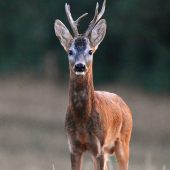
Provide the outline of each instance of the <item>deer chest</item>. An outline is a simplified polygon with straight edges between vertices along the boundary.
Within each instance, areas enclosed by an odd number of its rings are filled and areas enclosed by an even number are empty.
[[[94,154],[96,154],[98,153],[100,149],[99,148],[103,146],[104,140],[104,133],[105,129],[101,123],[100,124],[100,119],[99,114],[95,113],[92,113],[87,122],[76,122],[72,115],[71,116],[71,112],[67,112],[66,119],[66,131],[69,142],[70,147],[73,150],[75,150],[75,149],[73,149],[76,145],[76,149],[77,150],[78,148],[83,151],[88,150],[93,150]],[[95,144],[95,148],[94,146]]]

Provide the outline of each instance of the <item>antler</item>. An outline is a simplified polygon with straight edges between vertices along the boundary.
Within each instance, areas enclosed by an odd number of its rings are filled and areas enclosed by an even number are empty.
[[[99,14],[98,13],[98,9],[99,5],[97,1],[95,12],[94,18],[93,19],[90,23],[88,27],[88,28],[85,33],[85,37],[88,37],[92,30],[96,24],[100,19],[103,15],[105,10],[106,0],[104,0],[102,7],[102,8]]]
[[[78,37],[79,33],[78,32],[77,25],[78,27],[78,22],[88,14],[89,13],[86,13],[81,16],[75,21],[73,19],[70,12],[70,5],[67,5],[67,2],[65,5],[65,9],[67,17],[71,26],[75,37]]]

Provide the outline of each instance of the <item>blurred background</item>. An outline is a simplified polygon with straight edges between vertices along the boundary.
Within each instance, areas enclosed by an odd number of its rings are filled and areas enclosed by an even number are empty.
[[[18,0],[7,0],[0,2],[0,109],[0,159],[1,169],[6,170],[20,169],[27,170],[39,170],[52,169],[52,164],[54,164],[56,169],[70,169],[69,151],[64,128],[65,114],[68,101],[69,68],[67,54],[56,37],[54,31],[54,23],[55,19],[60,19],[72,33],[72,31],[65,13],[65,2],[69,3],[71,7],[71,11],[72,15],[75,20],[81,15],[87,12],[88,16],[80,22],[79,32],[84,33],[93,17],[97,1],[83,0],[38,0],[34,1]],[[134,123],[130,147],[130,156],[129,169],[142,169],[151,170],[170,169],[170,69],[170,1],[166,0],[107,0],[105,13],[103,17],[107,22],[107,32],[105,38],[94,55],[94,63],[93,65],[95,90],[100,90],[109,91],[118,94],[127,104],[131,108]],[[92,169],[91,159],[89,159],[89,155],[85,154],[83,166],[83,170]],[[110,169],[118,170],[117,163],[114,157],[111,157],[108,165]],[[104,0],[98,0],[100,9]]]

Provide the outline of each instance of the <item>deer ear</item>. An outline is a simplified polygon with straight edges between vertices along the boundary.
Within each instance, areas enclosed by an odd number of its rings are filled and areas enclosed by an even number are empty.
[[[105,36],[106,32],[106,21],[107,20],[103,19],[98,22],[98,23],[93,29],[91,33],[90,40],[91,44],[95,51],[98,47],[98,46],[101,42]]]
[[[68,52],[71,45],[71,40],[73,39],[69,31],[65,25],[59,20],[56,20],[54,25],[55,33],[58,38],[59,39],[61,44],[67,52]]]

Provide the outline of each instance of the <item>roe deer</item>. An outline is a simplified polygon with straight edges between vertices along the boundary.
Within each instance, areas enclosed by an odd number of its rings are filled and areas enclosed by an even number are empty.
[[[87,13],[78,18],[76,21],[73,20],[70,11],[70,5],[65,4],[66,13],[74,34],[74,38],[73,38],[64,24],[60,20],[56,20],[54,26],[56,35],[59,39],[61,44],[68,54],[70,73],[69,98],[69,105],[67,109],[65,124],[68,141],[71,157],[71,166],[72,170],[80,170],[82,161],[82,153],[88,150],[91,154],[95,170],[107,170],[106,162],[107,160],[107,155],[115,153],[119,168],[119,170],[128,170],[129,150],[129,144],[132,128],[132,118],[130,110],[121,98],[115,94],[103,91],[94,91],[92,67],[93,58],[93,54],[96,50],[106,34],[106,22],[104,19],[100,20],[105,10],[106,0],[104,0],[101,11],[98,15],[98,3],[97,3],[94,17],[84,34],[79,34],[77,27],[79,21],[87,15]]]

